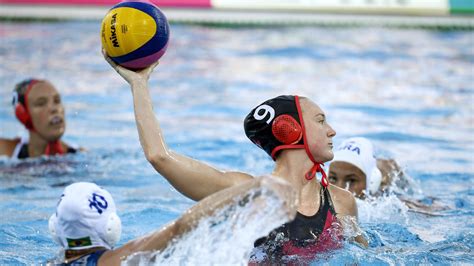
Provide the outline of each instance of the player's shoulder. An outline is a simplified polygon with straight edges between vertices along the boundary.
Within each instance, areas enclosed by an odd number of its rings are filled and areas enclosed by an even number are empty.
[[[12,155],[14,150],[16,146],[20,141],[20,138],[11,139],[1,138],[0,139],[0,155],[5,155],[10,157]]]
[[[349,191],[338,187],[334,185],[330,184],[329,187],[329,191],[331,195],[331,198],[335,206],[336,212],[340,214],[344,214],[353,215],[357,214],[357,207],[354,195]]]

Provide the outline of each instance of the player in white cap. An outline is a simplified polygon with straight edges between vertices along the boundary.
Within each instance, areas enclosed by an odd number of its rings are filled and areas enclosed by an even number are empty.
[[[357,197],[362,198],[368,194],[375,195],[383,191],[386,187],[390,185],[393,178],[401,178],[403,174],[400,168],[394,160],[386,159],[377,159],[374,154],[374,149],[370,140],[362,137],[354,137],[345,140],[339,145],[334,154],[334,158],[331,163],[329,169],[329,181],[333,184],[348,190],[356,195]]]
[[[104,252],[113,248],[120,239],[121,233],[121,221],[117,214],[114,201],[110,193],[93,183],[80,182],[72,184],[66,187],[58,202],[56,212],[49,218],[49,229],[53,239],[61,246],[65,249],[65,264],[73,261],[86,263],[90,261],[97,261]]]
[[[339,145],[334,154],[334,158],[329,167],[329,182],[337,186],[348,190],[353,193],[356,197],[363,199],[368,195],[375,196],[381,195],[391,186],[396,186],[405,191],[410,185],[405,175],[397,163],[392,159],[383,159],[375,157],[373,145],[370,140],[362,137],[352,137],[344,141]],[[430,206],[419,200],[414,199],[410,199],[403,195],[398,195],[400,200],[404,202],[412,211],[429,215],[437,215],[436,211],[441,211],[448,208],[435,202],[433,202]],[[432,202],[437,199],[431,198]]]

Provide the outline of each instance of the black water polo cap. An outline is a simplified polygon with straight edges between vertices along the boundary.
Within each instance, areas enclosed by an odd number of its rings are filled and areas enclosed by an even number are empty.
[[[244,121],[244,129],[247,136],[254,144],[261,148],[275,160],[278,152],[283,149],[296,148],[304,148],[303,129],[300,122],[299,106],[298,97],[290,95],[283,95],[268,100],[260,104],[252,110],[246,117]]]
[[[306,172],[305,177],[308,180],[312,180],[318,172],[321,173],[321,183],[323,187],[327,187],[329,182],[322,163],[315,160],[308,147],[306,140],[305,128],[298,96],[284,95],[268,100],[262,103],[252,110],[246,117],[244,121],[244,127],[246,135],[251,141],[264,150],[275,160],[280,150],[287,149],[304,149],[309,159],[313,162],[313,166]]]

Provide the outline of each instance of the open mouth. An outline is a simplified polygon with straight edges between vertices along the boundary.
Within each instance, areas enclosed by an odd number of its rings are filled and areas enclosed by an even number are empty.
[[[63,123],[63,119],[61,117],[57,116],[56,116],[52,118],[50,122],[50,125],[55,126],[64,124]]]

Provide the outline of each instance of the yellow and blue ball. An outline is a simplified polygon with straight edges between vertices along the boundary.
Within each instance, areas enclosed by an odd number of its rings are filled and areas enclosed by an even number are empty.
[[[160,59],[165,52],[168,44],[170,31],[167,19],[158,7],[147,1],[134,0],[136,1],[124,1],[112,7],[108,12],[102,22],[101,33],[102,45],[110,58],[118,64],[129,69],[135,70],[147,67]]]

